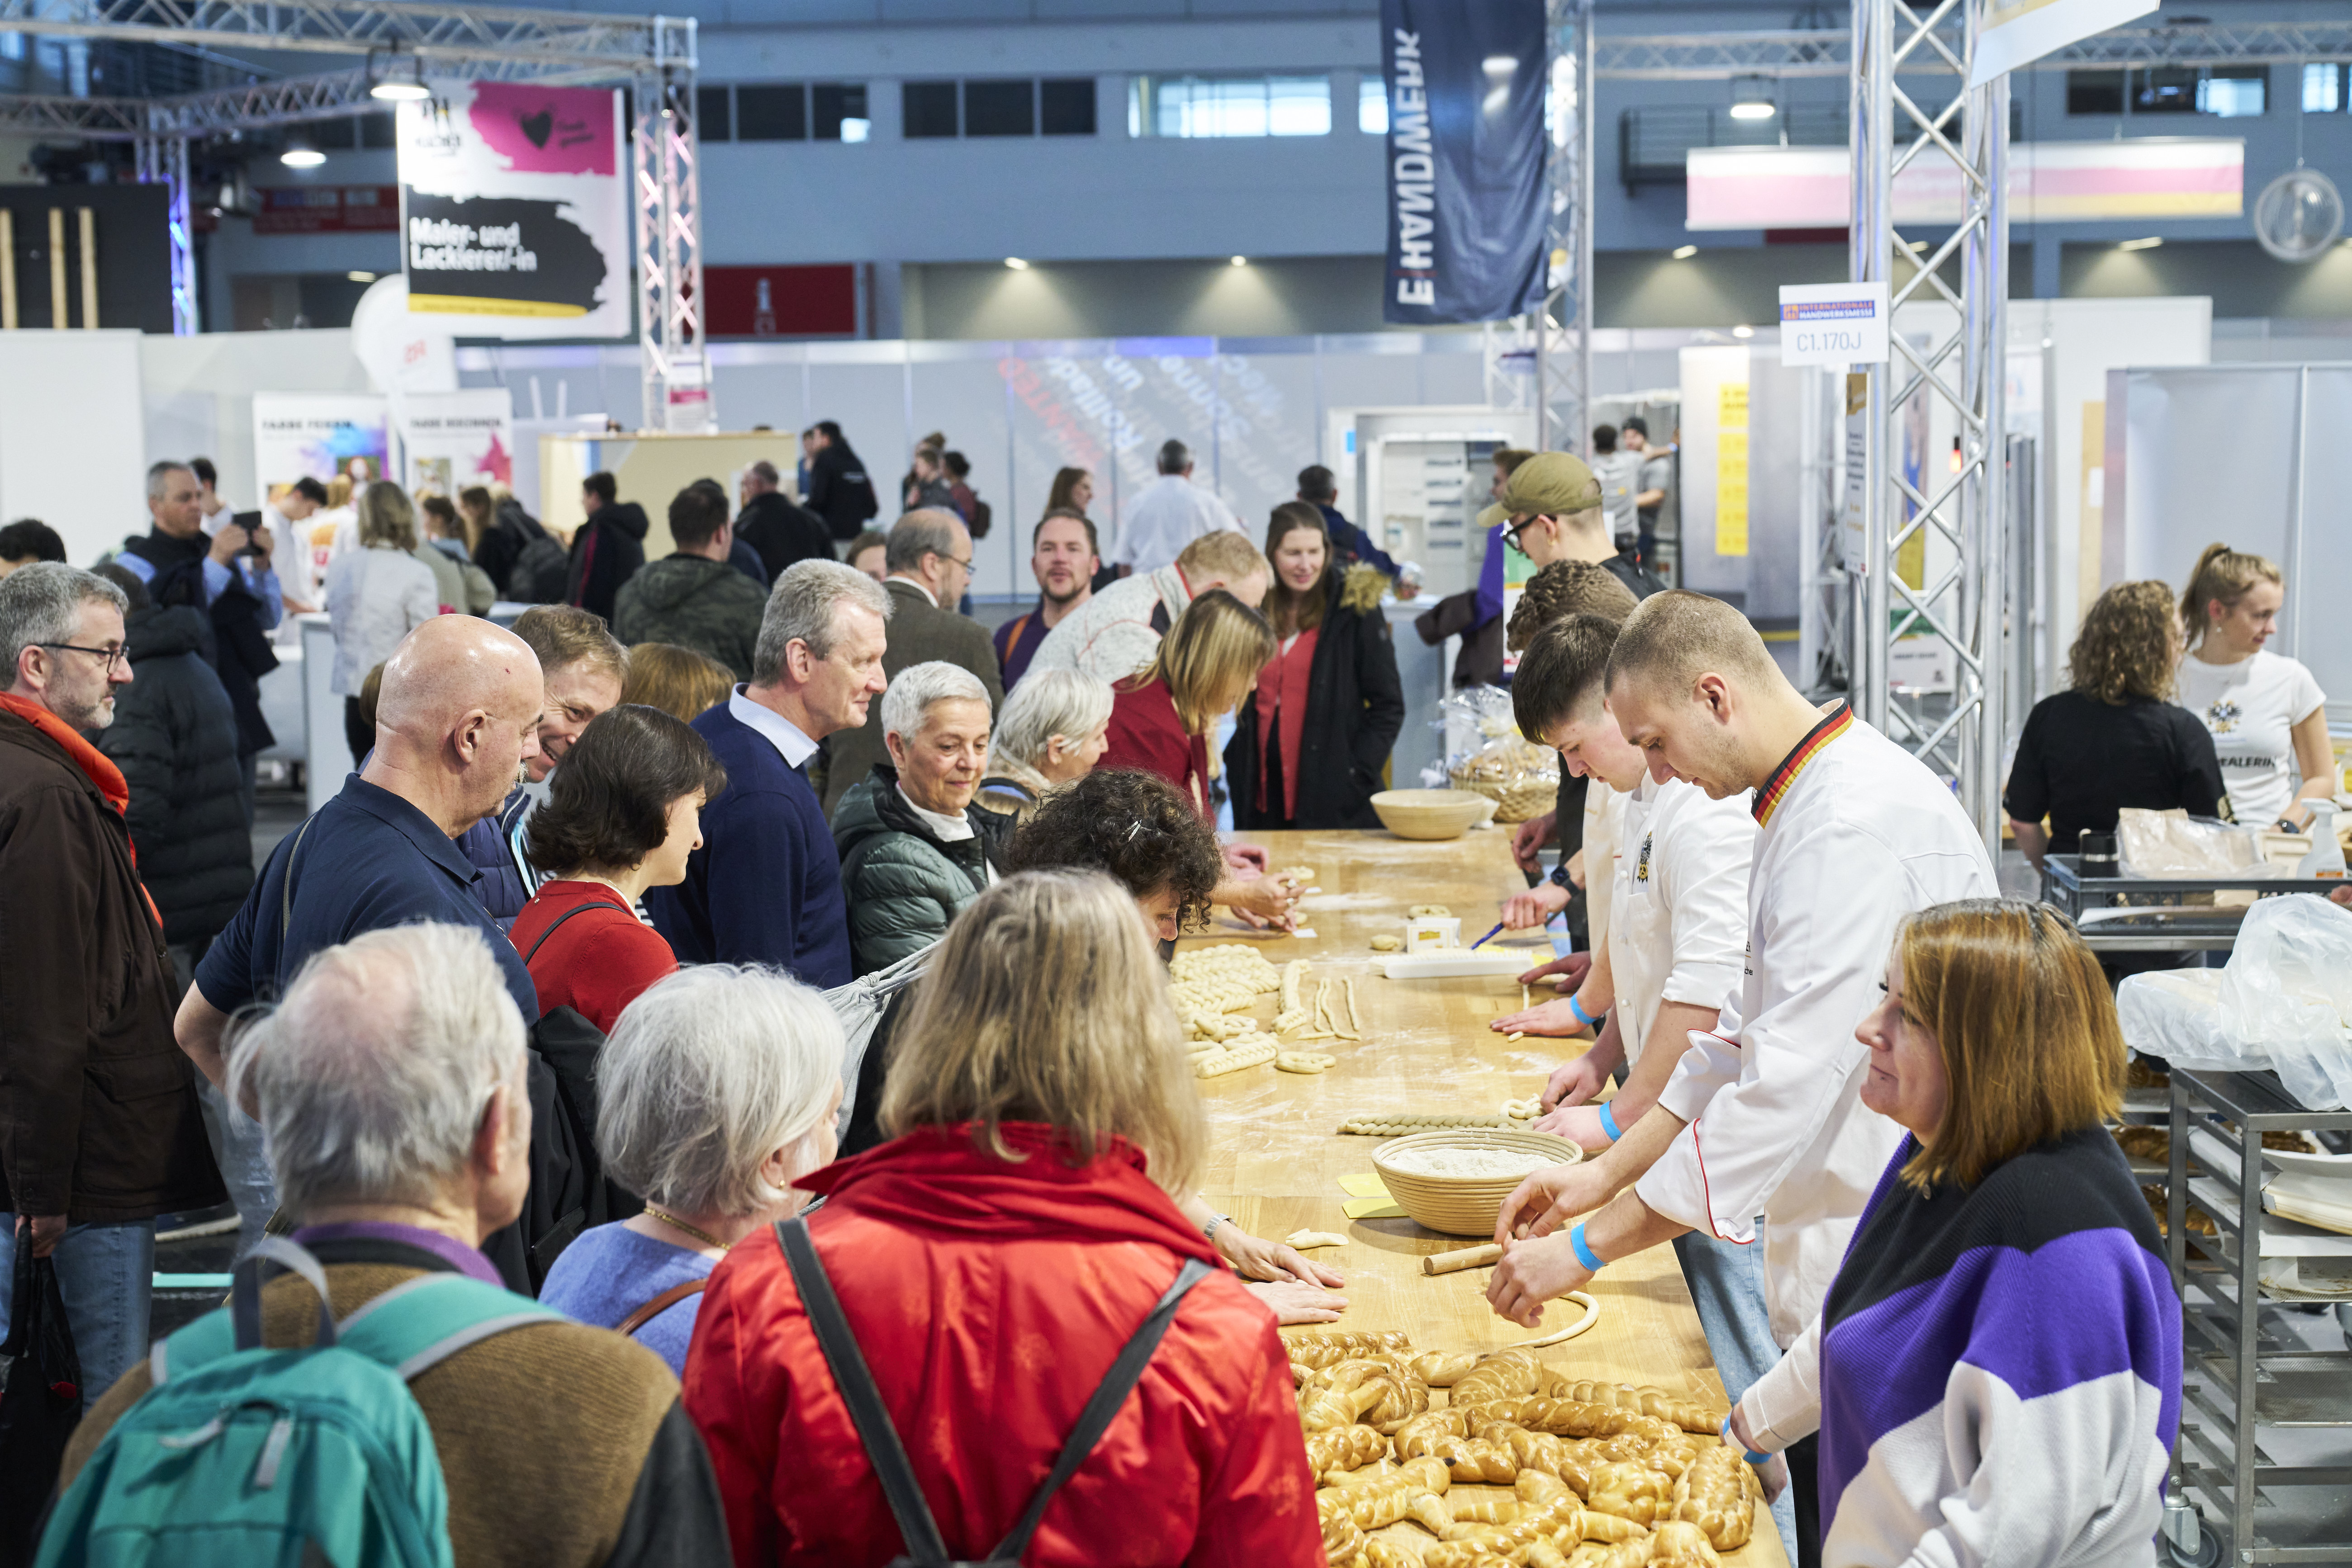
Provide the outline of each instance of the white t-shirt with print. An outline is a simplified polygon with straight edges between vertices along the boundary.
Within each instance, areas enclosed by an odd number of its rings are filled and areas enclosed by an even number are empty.
[[[2190,652],[2179,666],[2177,700],[2199,718],[2211,733],[2235,820],[2242,824],[2265,826],[2277,820],[2294,800],[2299,782],[2292,739],[2293,726],[2324,706],[2325,695],[2308,669],[2296,660],[2264,650],[2235,664],[2210,664]]]

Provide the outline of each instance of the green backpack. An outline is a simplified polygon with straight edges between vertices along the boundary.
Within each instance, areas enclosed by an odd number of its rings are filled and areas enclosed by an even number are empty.
[[[52,1512],[37,1561],[40,1568],[79,1563],[112,1568],[199,1568],[211,1563],[252,1568],[451,1568],[446,1490],[434,1437],[406,1381],[489,1335],[564,1316],[499,1288],[457,1274],[427,1273],[383,1292],[338,1324],[331,1316],[323,1268],[308,1251],[280,1237],[266,1237],[237,1268],[230,1303],[157,1343],[151,1357],[153,1387],[113,1426]],[[312,1346],[270,1350],[260,1345],[260,1261],[267,1257],[304,1276],[320,1293],[320,1328]]]

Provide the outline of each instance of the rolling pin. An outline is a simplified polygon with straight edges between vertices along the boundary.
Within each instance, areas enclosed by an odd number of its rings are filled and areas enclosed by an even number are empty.
[[[1500,1260],[1502,1248],[1496,1244],[1486,1244],[1473,1247],[1425,1256],[1421,1260],[1423,1275],[1433,1276],[1495,1264]]]

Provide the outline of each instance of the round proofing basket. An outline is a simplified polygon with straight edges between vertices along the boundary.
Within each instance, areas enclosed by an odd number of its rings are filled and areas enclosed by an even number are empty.
[[[1553,1163],[1572,1163],[1582,1159],[1582,1151],[1574,1142],[1548,1133],[1465,1127],[1412,1134],[1382,1143],[1373,1152],[1372,1163],[1388,1192],[1417,1224],[1445,1235],[1488,1237],[1492,1236],[1503,1203],[1524,1179],[1524,1175],[1480,1178],[1434,1176],[1397,1168],[1392,1157],[1410,1150],[1449,1148],[1497,1148],[1538,1152]]]
[[[1487,816],[1491,809],[1489,798],[1469,791],[1422,789],[1379,791],[1370,801],[1382,825],[1398,838],[1423,840],[1454,839]]]

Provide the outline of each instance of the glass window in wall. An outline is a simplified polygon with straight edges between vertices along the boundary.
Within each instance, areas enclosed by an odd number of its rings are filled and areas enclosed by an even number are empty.
[[[2325,113],[2344,112],[2346,108],[2345,66],[2336,63],[2307,63],[2302,68],[2302,110],[2305,113]]]
[[[1092,136],[1097,133],[1096,82],[1093,78],[1044,79],[1040,83],[1041,130],[1044,135],[1071,135]]]
[[[2198,87],[2197,104],[2198,111],[2222,117],[2262,116],[2266,110],[2268,68],[2258,65],[2207,68]]]
[[[1358,111],[1358,127],[1360,133],[1385,136],[1390,131],[1388,102],[1384,79],[1380,73],[1370,73],[1359,78]]]
[[[744,142],[803,141],[807,139],[807,89],[800,84],[779,85],[740,86],[736,90],[735,139]]]
[[[698,138],[704,142],[722,142],[733,140],[731,90],[726,86],[697,87],[695,97],[695,128]]]
[[[908,81],[902,84],[903,135],[908,140],[954,138],[961,132],[958,112],[957,83],[951,80],[933,81]]]
[[[811,90],[814,116],[814,139],[861,143],[868,139],[870,129],[867,104],[867,89],[864,83],[819,83],[814,84]]]
[[[1129,132],[1135,136],[1203,138],[1328,135],[1331,129],[1330,79],[1328,74],[1235,77],[1137,77],[1131,82]]]
[[[963,85],[964,135],[971,137],[1026,137],[1035,133],[1035,84],[1033,79],[965,81]]]

